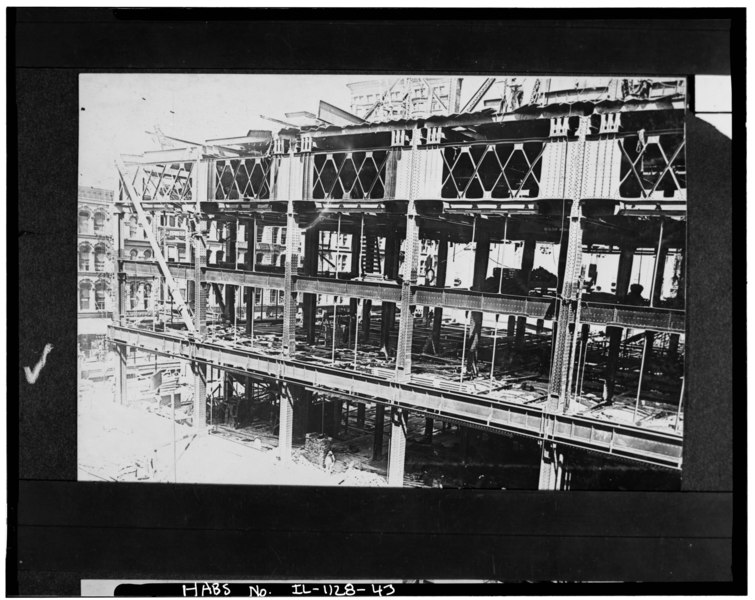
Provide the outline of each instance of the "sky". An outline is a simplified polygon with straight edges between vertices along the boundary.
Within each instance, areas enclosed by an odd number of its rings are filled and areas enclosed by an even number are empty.
[[[279,130],[282,126],[259,117],[263,115],[284,120],[286,112],[309,111],[316,114],[320,99],[346,110],[350,109],[350,94],[346,84],[366,80],[390,79],[391,75],[258,75],[236,74],[81,74],[79,84],[79,185],[114,189],[116,182],[115,160],[119,154],[140,154],[145,151],[160,149],[155,140],[146,132],[158,125],[165,134],[192,141],[202,142],[208,139],[245,135],[249,129]],[[462,105],[482,83],[484,77],[468,77],[463,84],[461,98]]]
[[[259,117],[263,115],[284,120],[286,112],[309,111],[317,114],[318,100],[324,100],[346,110],[350,110],[350,94],[346,84],[366,80],[393,79],[392,75],[311,75],[203,74],[81,74],[79,84],[79,184],[114,189],[116,185],[114,162],[119,154],[138,154],[159,148],[155,139],[147,133],[157,124],[166,135],[199,142],[214,138],[241,136],[251,129],[279,130],[280,125]],[[730,82],[728,78],[698,77],[696,85],[698,110],[730,110]],[[464,77],[461,92],[462,106],[480,86],[485,77]],[[718,113],[704,116],[725,133],[731,135],[730,116]],[[574,83],[573,77],[553,77],[553,90]],[[581,86],[608,81],[608,78],[579,78]],[[534,78],[519,78],[526,95]]]

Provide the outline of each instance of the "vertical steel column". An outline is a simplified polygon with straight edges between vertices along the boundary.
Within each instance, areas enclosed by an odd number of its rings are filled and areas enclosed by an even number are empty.
[[[538,490],[547,491],[556,491],[562,489],[563,473],[563,454],[559,452],[557,445],[551,442],[543,441],[541,456]]]
[[[559,303],[559,310],[547,404],[546,409],[550,412],[562,412],[568,404],[568,386],[570,363],[571,337],[577,333],[571,330],[570,324],[574,319],[577,307],[582,257],[582,223],[581,202],[586,136],[589,130],[590,121],[589,117],[581,117],[578,133],[578,141],[574,143],[574,154],[567,173],[568,181],[566,192],[572,201],[569,222],[568,244],[565,253],[565,264]],[[564,253],[563,246],[560,250],[559,260]]]
[[[206,255],[205,233],[206,221],[200,221],[197,226],[194,243],[195,244],[194,277],[195,285],[193,322],[197,335],[202,336],[206,335],[207,329],[207,306],[209,291],[209,286],[203,279],[207,260]],[[195,361],[190,364],[194,377],[193,427],[200,432],[205,431],[207,426],[206,401],[206,390],[207,376],[206,365]],[[198,215],[201,203],[207,199],[209,182],[208,178],[211,162],[199,159],[195,164],[194,172],[196,176],[193,189]]]
[[[434,419],[430,417],[426,417],[425,422],[424,439],[426,443],[431,443],[434,431]]]
[[[298,269],[298,247],[296,246],[295,233],[297,229],[293,211],[293,202],[289,201],[288,225],[287,246],[284,282],[283,339],[283,351],[285,356],[293,357],[296,351],[295,328],[296,328],[297,294],[294,287],[295,276]]]
[[[285,383],[280,384],[279,403],[279,429],[278,458],[281,462],[286,463],[290,462],[291,457],[293,433],[293,419],[294,409],[293,405],[294,401],[291,384]]]
[[[381,404],[376,404],[375,416],[374,437],[372,461],[377,461],[381,460],[383,453],[384,416],[385,410],[385,406]]]
[[[536,243],[535,239],[529,239],[524,242],[522,261],[520,272],[521,283],[529,290],[529,285],[530,277],[534,262]],[[518,350],[522,348],[526,334],[527,317],[522,316],[517,318],[517,327],[515,339],[515,344]]]
[[[125,405],[129,404],[128,397],[128,387],[127,383],[128,373],[127,363],[128,355],[128,347],[124,344],[118,343],[114,345],[116,349],[115,356],[116,363],[115,368],[115,391],[116,397],[115,399],[118,404]]]
[[[236,223],[229,223],[225,226],[227,227],[226,247],[226,266],[230,267],[232,262],[233,269],[237,268],[237,230]],[[232,285],[225,285],[225,299],[226,317],[229,322],[233,320],[236,308],[236,287]]]
[[[126,283],[127,279],[126,274],[123,270],[122,258],[122,212],[117,212],[114,227],[114,242],[116,273],[115,300],[113,304],[113,319],[114,323],[123,325],[125,320]],[[115,402],[123,405],[128,403],[127,384],[127,365],[128,349],[125,344],[115,343],[115,350]]]
[[[406,447],[407,417],[406,413],[403,409],[396,407],[392,407],[391,412],[391,434],[389,444],[389,455],[387,469],[387,477],[388,485],[394,487],[403,487]]]
[[[498,258],[498,264],[499,274],[497,291],[498,295],[502,293],[503,269],[503,258],[507,241],[508,229],[508,213],[505,218],[503,240],[499,247]],[[491,358],[490,381],[493,381],[495,368],[497,339],[498,335],[498,324],[500,315],[496,313],[495,317],[494,334]]]
[[[507,321],[507,337],[512,339],[515,335],[516,325],[516,315],[509,315]]]
[[[357,232],[352,232],[351,243],[351,261],[350,270],[352,279],[360,277],[361,255],[361,241],[363,233],[364,221],[364,217],[362,214],[361,219],[361,231],[362,235],[357,236]],[[358,337],[357,319],[359,298],[349,298],[349,336]],[[356,360],[356,348],[355,350],[355,362]]]
[[[607,326],[606,331],[608,338],[608,352],[605,375],[607,395],[609,400],[613,398],[615,391],[615,384],[621,347],[621,343],[624,329],[620,327]],[[635,250],[634,245],[623,243],[620,249],[620,253],[616,285],[616,298],[622,304],[629,288]]]
[[[384,274],[386,279],[391,280],[396,280],[398,276],[398,269],[400,254],[400,239],[398,235],[386,237],[385,247],[384,268]],[[381,346],[384,350],[387,356],[390,350],[390,333],[394,326],[396,304],[393,302],[387,302],[381,299]]]
[[[193,362],[191,366],[194,377],[194,395],[193,418],[193,425],[194,429],[200,432],[204,432],[207,428],[206,389],[207,378],[206,377],[206,365],[198,362]]]
[[[473,282],[472,289],[476,291],[483,291],[486,278],[490,251],[490,237],[488,232],[476,227],[476,237],[473,233],[473,244],[476,240],[473,273]],[[465,342],[468,346],[467,355],[467,361],[473,368],[471,375],[477,375],[477,351],[481,342],[482,332],[483,313],[479,311],[471,311],[471,318],[472,327],[467,339],[465,335]],[[462,364],[462,373],[466,365]],[[475,224],[478,218],[475,215]]]
[[[307,276],[316,277],[318,273],[319,243],[319,231],[316,226],[311,226],[305,230],[304,251],[303,263],[304,271]],[[307,343],[311,345],[315,344],[315,320],[317,301],[317,295],[312,293],[305,293],[303,296],[303,323],[306,335]]]
[[[663,243],[664,221],[662,217],[660,223],[659,237],[656,252],[651,290],[650,291],[650,306],[653,307],[660,299],[662,288],[667,252],[667,246]]]
[[[438,244],[438,250],[436,274],[436,287],[440,288],[444,288],[446,284],[447,265],[448,257],[448,233],[440,233]],[[438,306],[434,308],[432,336],[432,342],[434,349],[434,353],[438,354],[441,349],[440,343],[443,312],[442,307]]]
[[[583,383],[586,365],[587,352],[588,348],[590,329],[590,324],[582,324],[580,341],[581,347],[580,345],[579,361],[577,367],[577,378],[575,386],[575,394],[580,397],[581,397],[583,389]]]
[[[289,199],[287,205],[287,221],[286,254],[284,282],[284,306],[282,343],[284,357],[293,357],[296,351],[296,342],[295,337],[296,325],[297,301],[298,297],[294,287],[295,279],[298,272],[299,254],[298,226],[295,219],[293,199],[289,193]],[[280,169],[278,185],[286,184],[281,179],[285,172],[289,179],[289,188],[293,174],[293,161],[303,159],[294,155],[292,150],[289,156],[290,166],[287,172]]]
[[[294,160],[304,161],[303,157],[296,157],[292,143],[288,157],[288,169],[282,169],[283,156],[278,174],[275,195],[279,195],[282,188],[287,188],[286,255],[284,279],[284,298],[282,344],[283,356],[289,358],[294,357],[296,350],[296,316],[298,301],[298,297],[294,287],[295,279],[298,272],[299,254],[298,226],[295,219],[293,196],[292,192]],[[279,432],[278,459],[284,463],[290,462],[292,447],[294,412],[294,393],[293,386],[285,383],[280,385],[279,414]]]
[[[338,326],[338,318],[337,303],[338,297],[334,296],[332,327],[332,351],[331,362],[335,364],[336,333]],[[335,279],[338,280],[339,273],[338,268],[339,268],[340,250],[341,222],[342,218],[340,213],[338,213],[338,220],[336,240],[336,250],[334,272]]]
[[[685,385],[685,377],[682,377],[682,384],[680,394],[678,409],[676,414],[676,418],[675,422],[674,431],[677,432],[679,431],[680,421],[682,413],[682,409],[684,397]]]
[[[254,271],[254,264],[256,248],[256,239],[254,238],[256,229],[255,220],[247,219],[245,225],[245,234],[247,250],[245,258],[245,270]],[[246,297],[246,310],[245,333],[251,336],[252,332],[252,324],[254,316],[254,299],[255,289],[251,287],[245,287]]]
[[[413,200],[410,200],[407,214],[406,229],[406,242],[404,268],[401,292],[401,316],[399,324],[399,329],[396,359],[396,377],[398,381],[405,380],[411,375],[411,361],[414,319],[411,303],[411,286],[416,285],[419,260],[419,229],[416,211]],[[414,148],[411,152],[417,152]]]
[[[636,423],[638,412],[643,378],[645,367],[647,351],[649,339],[647,335],[644,338],[643,350],[642,354],[636,398],[636,401],[633,416],[633,424],[637,424]]]

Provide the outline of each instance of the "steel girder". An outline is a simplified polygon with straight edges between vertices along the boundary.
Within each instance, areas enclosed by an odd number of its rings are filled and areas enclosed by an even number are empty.
[[[186,336],[112,325],[108,329],[108,337],[115,342],[178,358],[212,365],[219,368],[305,386],[312,389],[345,394],[358,400],[382,403],[441,418],[447,417],[473,426],[562,443],[607,454],[670,468],[682,468],[682,435],[657,431],[575,415],[548,414],[539,407],[441,389],[425,387],[411,382],[400,382],[380,376],[348,371],[341,368],[314,364],[292,358],[259,354],[249,350],[195,339]]]
[[[509,296],[465,290],[432,288],[421,286],[412,286],[412,297],[411,304],[521,316],[549,320],[554,320],[553,299],[534,297]],[[685,333],[685,312],[681,310],[659,308],[639,307],[583,302],[580,322],[592,325],[606,325],[663,332]],[[300,276],[294,279],[296,292],[331,295],[397,303],[401,301],[401,287],[391,283],[308,277]],[[284,289],[284,275],[279,273],[265,273],[209,267],[203,270],[203,280],[208,283],[219,283],[267,289]],[[160,272],[156,262],[125,260],[121,264],[128,277],[160,277]],[[193,279],[193,265],[186,263],[169,263],[170,272],[175,278]]]

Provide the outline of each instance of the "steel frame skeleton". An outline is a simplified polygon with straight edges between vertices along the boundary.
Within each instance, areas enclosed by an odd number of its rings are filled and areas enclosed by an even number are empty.
[[[161,272],[170,290],[172,296],[177,302],[181,317],[189,331],[195,331],[194,323],[190,312],[171,273],[167,263],[163,255],[162,250],[150,224],[147,219],[146,213],[142,207],[140,201],[140,196],[126,176],[126,171],[125,167],[120,159],[117,159],[116,166],[122,183],[138,216],[140,222],[151,247],[156,260]]]
[[[300,384],[315,390],[343,393],[361,401],[396,405],[411,411],[442,418],[491,431],[503,431],[567,444],[666,467],[681,468],[682,439],[680,435],[577,415],[551,414],[541,407],[438,388],[431,388],[408,381],[402,382],[376,375],[348,371],[328,365],[321,365],[282,356],[271,356],[208,341],[200,341],[182,335],[111,325],[108,336],[116,342],[162,354],[191,360],[256,377]]]
[[[282,152],[279,143],[271,156],[160,160],[138,166],[135,178],[149,190],[147,201],[121,171],[121,183],[147,232],[145,209],[188,211],[195,221],[193,262],[167,264],[157,241],[148,237],[156,261],[118,261],[124,276],[162,276],[177,303],[188,331],[202,334],[206,286],[217,283],[252,289],[252,343],[254,338],[254,290],[258,288],[284,290],[283,358],[264,357],[247,348],[233,349],[156,332],[111,327],[111,335],[117,341],[264,378],[278,377],[284,382],[396,406],[468,425],[525,434],[550,443],[573,445],[665,466],[681,466],[681,435],[569,415],[570,401],[581,395],[587,340],[576,341],[581,323],[684,333],[684,311],[656,307],[613,305],[582,300],[583,211],[595,200],[615,207],[613,215],[684,216],[685,198],[650,199],[668,177],[682,193],[685,184],[679,169],[684,140],[668,153],[661,143],[662,135],[677,135],[676,129],[642,133],[612,131],[597,138],[589,133],[590,117],[582,117],[575,138],[569,131],[569,118],[561,119],[561,134],[533,139],[453,141],[454,118],[438,126],[431,122],[412,124],[410,146],[406,148],[408,124],[403,132],[397,126],[364,127],[364,134],[385,131],[404,133],[402,144],[392,147],[341,151],[313,147],[313,141],[331,135],[323,131],[302,132],[300,146],[294,140]],[[477,239],[478,217],[505,217],[504,243],[508,238],[521,239],[516,220],[540,211],[538,202],[549,199],[571,204],[567,239],[561,245],[567,262],[557,299],[502,294],[502,275],[499,277],[498,293],[417,286],[419,227],[429,213],[424,201],[434,202],[452,223],[453,215],[474,213],[473,242]],[[548,395],[544,408],[484,398],[475,403],[463,384],[468,323],[465,319],[460,381],[429,386],[423,377],[411,373],[412,307],[418,305],[496,314],[490,377],[494,377],[499,314],[551,320],[556,327]],[[375,377],[357,371],[359,322],[354,329],[354,372],[298,361],[295,341],[297,294],[325,294],[345,298],[401,304],[401,315],[394,373],[375,370]],[[314,210],[338,215],[338,234],[342,233],[342,215],[348,234],[355,235],[355,218],[361,218],[358,270],[364,271],[364,245],[377,234],[365,231],[365,218],[391,213],[406,214],[406,255],[402,284],[339,278],[339,258],[335,278],[298,275],[298,217],[306,223]],[[250,269],[207,267],[200,223],[209,213],[221,219],[238,218],[240,212],[251,211],[255,216]],[[279,224],[284,205],[287,231],[285,272],[256,272],[257,216],[262,211],[277,212]],[[559,178],[569,183],[555,198],[540,197],[547,167],[554,178],[554,161],[563,161]],[[643,182],[642,159],[657,145],[662,162],[654,183]],[[193,320],[173,278],[184,278],[194,282],[196,300]],[[640,199],[622,198],[618,187],[635,176],[642,190]],[[609,173],[609,164],[619,169],[619,162],[614,161],[615,145],[629,162],[629,172]],[[338,315],[337,301],[333,313],[331,358],[334,360]],[[640,140],[636,157],[624,145],[636,137]],[[444,186],[452,182],[457,198],[445,198]],[[480,202],[469,193],[472,185],[480,185]],[[284,388],[287,410],[294,410],[289,390]],[[460,160],[472,165],[468,173],[460,173]],[[509,172],[515,159],[523,171],[513,174]],[[682,390],[675,427],[680,428]],[[595,199],[585,189],[600,189]],[[342,135],[358,135],[361,126]],[[505,197],[492,199],[505,187]],[[237,306],[233,317],[236,340]],[[660,267],[656,259],[654,284]],[[618,127],[619,119],[606,119]]]

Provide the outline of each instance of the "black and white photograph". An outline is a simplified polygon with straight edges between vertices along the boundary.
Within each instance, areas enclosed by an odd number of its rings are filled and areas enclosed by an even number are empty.
[[[687,190],[684,77],[445,76],[134,74],[83,74],[80,79],[78,235],[79,353],[78,478],[93,481],[567,490],[677,490],[683,470]]]
[[[8,283],[8,390],[6,595],[13,596],[388,596],[732,594],[746,592],[747,354],[740,343],[747,339],[745,9],[469,7],[445,10],[421,3],[415,8],[19,8],[6,10],[8,85],[7,167]]]

